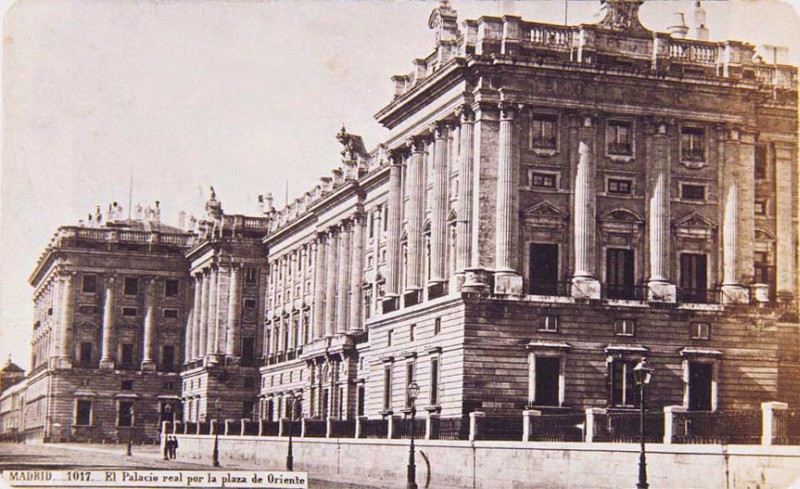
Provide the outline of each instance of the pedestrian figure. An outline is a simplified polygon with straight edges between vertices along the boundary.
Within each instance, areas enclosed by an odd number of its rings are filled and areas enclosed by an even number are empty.
[[[173,460],[176,459],[176,454],[178,446],[178,441],[176,437],[174,436],[173,435],[172,448],[172,458]]]

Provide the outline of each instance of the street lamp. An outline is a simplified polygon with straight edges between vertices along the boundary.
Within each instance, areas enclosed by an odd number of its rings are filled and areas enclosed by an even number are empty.
[[[212,456],[212,463],[214,467],[220,467],[219,458],[218,438],[219,426],[219,421],[221,402],[219,398],[216,398],[214,402],[214,406],[216,410],[216,419],[214,433],[214,444]]]
[[[128,437],[126,455],[128,456],[132,456],[132,443],[133,433],[135,422],[135,414],[133,405],[129,406],[130,422],[130,426],[128,431],[129,435]]]
[[[413,381],[407,386],[407,395],[408,395],[411,424],[409,459],[407,474],[407,489],[417,489],[416,478],[415,473],[416,469],[415,464],[414,441],[414,420],[416,412],[415,402],[419,394],[419,385]]]
[[[641,361],[634,367],[634,374],[635,380],[640,389],[640,446],[639,477],[637,485],[637,489],[648,489],[646,469],[646,458],[644,433],[645,423],[645,398],[646,386],[650,383],[654,370],[648,364],[644,356]]]
[[[293,471],[293,428],[294,416],[296,408],[296,403],[301,400],[301,396],[296,396],[290,393],[287,397],[290,406],[289,421],[289,435],[288,450],[286,460],[286,466],[288,471]]]
[[[175,420],[174,415],[171,404],[167,403],[164,407],[164,411],[167,416],[162,416],[161,425],[163,427],[165,422],[169,420],[171,413],[172,415],[172,421],[171,428],[174,432],[174,426]],[[164,448],[163,459],[168,461],[168,454],[169,452],[167,440],[164,440]],[[162,435],[168,438],[167,433],[164,433],[162,428]]]

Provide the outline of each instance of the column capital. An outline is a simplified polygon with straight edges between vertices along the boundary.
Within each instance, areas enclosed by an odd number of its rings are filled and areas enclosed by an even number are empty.
[[[455,116],[461,124],[469,124],[474,123],[475,119],[475,114],[470,104],[466,103],[463,103],[456,108],[454,114]]]
[[[600,115],[598,112],[592,110],[582,109],[575,109],[567,112],[569,122],[572,127],[581,128],[594,128]]]
[[[498,107],[500,111],[500,121],[511,121],[515,120],[519,111],[524,108],[523,104],[514,103],[506,101],[502,101],[498,103]]]
[[[674,131],[676,124],[676,119],[669,117],[661,117],[654,116],[645,118],[645,131],[648,136],[666,136],[670,134]]]
[[[431,134],[421,134],[419,135],[413,136],[407,140],[406,145],[410,149],[412,154],[419,154],[424,152],[426,145],[431,139]]]
[[[435,140],[442,140],[446,139],[448,133],[454,125],[454,121],[447,119],[437,121],[430,126],[431,133],[433,134]]]

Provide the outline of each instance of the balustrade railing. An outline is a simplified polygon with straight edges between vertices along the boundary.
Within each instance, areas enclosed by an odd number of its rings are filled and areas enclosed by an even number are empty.
[[[563,27],[552,25],[531,24],[528,26],[529,32],[527,38],[530,42],[536,45],[557,49],[568,49],[572,47],[572,42],[573,36],[571,27]]]
[[[673,427],[673,443],[710,444],[761,444],[762,426],[762,410],[740,410],[735,411],[708,412],[692,411],[674,414]]]
[[[670,41],[669,52],[670,59],[708,65],[713,65],[717,63],[719,59],[719,46],[716,44],[701,42],[694,42],[690,40],[681,40],[672,38]]]
[[[644,301],[647,299],[648,289],[647,285],[631,285],[611,284],[607,284],[602,287],[602,294],[604,299],[623,300],[629,300]]]
[[[710,304],[720,304],[722,295],[721,289],[709,289],[687,288],[677,288],[677,298],[678,302],[685,303]]]

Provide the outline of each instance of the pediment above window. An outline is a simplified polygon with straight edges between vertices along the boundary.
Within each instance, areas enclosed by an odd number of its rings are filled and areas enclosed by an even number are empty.
[[[716,229],[716,224],[708,219],[695,212],[694,212],[675,220],[672,225],[676,228],[685,228],[704,229],[711,230]]]

